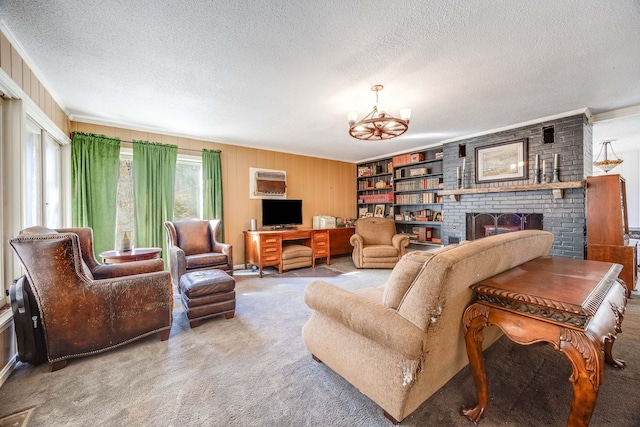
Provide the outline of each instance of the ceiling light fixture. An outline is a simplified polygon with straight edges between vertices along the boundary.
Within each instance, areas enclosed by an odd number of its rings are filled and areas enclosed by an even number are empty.
[[[614,141],[605,141],[601,143],[602,146],[597,158],[593,163],[597,167],[607,173],[614,168],[624,161],[618,157],[613,150],[613,149],[610,143]],[[613,155],[615,159],[608,159],[608,148],[610,148]],[[604,153],[604,157],[601,157],[603,153]]]
[[[376,93],[376,103],[373,107],[373,110],[361,120],[356,122],[357,118],[357,112],[348,112],[349,133],[352,137],[362,140],[385,140],[394,138],[403,134],[408,128],[411,113],[411,109],[405,108],[400,111],[401,118],[396,118],[387,114],[384,108],[380,105],[378,97],[378,92],[384,88],[383,85],[375,85],[370,89]]]

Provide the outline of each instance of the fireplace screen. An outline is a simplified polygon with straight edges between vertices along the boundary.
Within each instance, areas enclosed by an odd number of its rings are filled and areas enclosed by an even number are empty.
[[[516,231],[534,229],[543,230],[543,214],[506,213],[466,213],[466,240],[475,240],[484,237]]]

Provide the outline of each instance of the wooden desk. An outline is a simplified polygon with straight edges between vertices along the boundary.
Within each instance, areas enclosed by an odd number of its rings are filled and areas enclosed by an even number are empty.
[[[161,248],[135,248],[130,251],[121,251],[113,250],[100,253],[103,263],[108,264],[113,264],[131,262],[135,261],[155,259],[158,258],[162,250]]]
[[[327,258],[327,263],[330,264],[330,256],[346,253],[350,253],[353,249],[349,242],[350,236],[354,234],[356,228],[350,227],[346,228],[314,229],[306,228],[274,230],[266,230],[244,231],[245,241],[245,270],[249,262],[259,268],[259,276],[263,277],[263,267],[270,266],[278,266],[279,272],[282,273],[282,242],[295,240],[312,248],[313,252],[313,266],[316,258]],[[326,250],[329,245],[329,251]]]
[[[573,384],[573,397],[567,426],[588,426],[604,371],[604,361],[621,369],[625,362],[614,359],[611,354],[613,342],[620,329],[626,304],[626,288],[616,281],[622,265],[596,261],[542,257],[471,286],[477,293],[477,301],[468,307],[463,317],[467,351],[478,397],[478,403],[475,407],[462,409],[461,413],[477,425],[488,403],[487,382],[482,351],[482,330],[485,326],[496,325],[514,342],[525,345],[547,341],[568,358],[573,368],[570,380]]]

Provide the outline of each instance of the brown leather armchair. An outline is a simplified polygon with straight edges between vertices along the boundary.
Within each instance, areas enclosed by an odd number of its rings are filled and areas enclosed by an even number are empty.
[[[73,233],[78,234],[82,259],[90,271],[94,279],[104,279],[160,271],[164,271],[164,263],[162,259],[158,259],[115,264],[102,264],[97,261],[94,254],[93,239],[93,230],[88,227],[79,227],[75,228],[69,228],[55,229],[60,233]],[[42,228],[46,233],[47,228]]]
[[[167,230],[169,242],[169,261],[171,274],[174,286],[179,289],[179,281],[181,276],[188,272],[211,269],[220,269],[233,276],[233,262],[232,245],[218,242],[216,238],[218,230],[221,225],[221,220],[182,220],[180,221],[168,221],[164,223]]]
[[[10,240],[10,244],[25,269],[25,274],[31,285],[40,313],[47,351],[47,358],[54,370],[63,368],[69,358],[84,356],[108,350],[158,332],[162,341],[168,339],[172,323],[173,295],[169,272],[159,271],[96,280],[81,254],[89,248],[82,248],[78,234],[67,232],[60,233],[39,226],[22,231],[18,237]],[[132,271],[133,265],[121,271]],[[110,274],[115,274],[115,269],[109,269]]]
[[[356,223],[356,227],[355,234],[351,236],[350,242],[354,248],[352,255],[353,262],[357,268],[393,268],[399,260],[406,252],[406,248],[409,244],[409,237],[402,234],[396,234],[395,223],[392,219],[385,218],[373,217],[360,219]]]

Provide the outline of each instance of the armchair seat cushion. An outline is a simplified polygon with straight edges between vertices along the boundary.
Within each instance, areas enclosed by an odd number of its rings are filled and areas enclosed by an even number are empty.
[[[362,251],[364,257],[369,258],[396,258],[397,261],[398,253],[398,249],[392,246],[382,245],[372,245],[370,246],[365,246]]]
[[[228,261],[227,256],[221,253],[206,253],[194,255],[185,256],[187,270],[192,269],[196,269],[219,265],[225,265]]]

